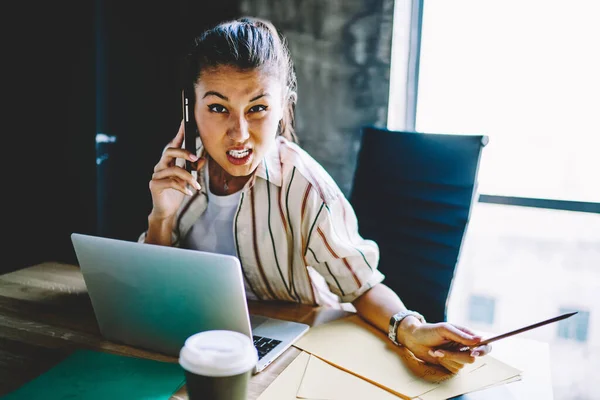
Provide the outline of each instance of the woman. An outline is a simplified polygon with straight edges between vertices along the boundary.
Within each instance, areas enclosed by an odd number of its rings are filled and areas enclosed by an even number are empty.
[[[354,211],[334,181],[320,165],[296,144],[292,125],[296,100],[296,80],[286,44],[270,22],[249,18],[221,23],[198,37],[188,57],[195,96],[194,115],[202,144],[195,155],[182,148],[184,140],[183,127],[165,148],[150,182],[153,207],[148,219],[148,230],[139,237],[141,242],[230,254],[240,258],[248,299],[277,300],[339,307],[340,303],[351,303],[362,318],[390,336],[391,340],[406,347],[422,360],[443,366],[453,372],[490,351],[490,346],[480,346],[469,352],[440,351],[439,346],[454,342],[473,347],[482,339],[469,330],[447,323],[428,323],[416,312],[407,310],[397,295],[383,283],[384,277],[377,269],[379,253],[377,244],[360,236]],[[186,159],[196,164],[197,178],[182,167]]]

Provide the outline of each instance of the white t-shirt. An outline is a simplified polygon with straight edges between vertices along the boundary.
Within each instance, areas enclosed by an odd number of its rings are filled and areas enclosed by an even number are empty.
[[[242,191],[237,192],[226,196],[219,196],[212,193],[209,188],[208,165],[204,168],[204,176],[207,187],[208,201],[207,209],[203,214],[194,224],[187,236],[185,247],[208,252],[230,255],[237,257],[234,238],[233,226],[235,214],[239,203]],[[244,281],[247,299],[253,300],[257,300],[256,296],[252,291],[245,278]]]

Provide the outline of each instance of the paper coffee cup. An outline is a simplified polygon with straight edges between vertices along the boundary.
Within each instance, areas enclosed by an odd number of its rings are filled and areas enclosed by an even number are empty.
[[[221,400],[245,400],[247,395],[247,388],[249,379],[258,360],[258,354],[251,339],[242,333],[224,330],[212,330],[198,333],[189,337],[180,352],[179,363],[185,371],[187,392],[190,400],[202,399]]]

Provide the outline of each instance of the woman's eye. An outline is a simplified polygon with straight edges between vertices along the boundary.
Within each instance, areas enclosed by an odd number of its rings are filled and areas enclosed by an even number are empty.
[[[258,112],[265,111],[267,110],[267,106],[263,105],[257,105],[250,108],[249,112],[254,113]]]
[[[208,106],[210,112],[219,113],[226,113],[227,111],[227,109],[221,105],[217,104],[212,104]]]

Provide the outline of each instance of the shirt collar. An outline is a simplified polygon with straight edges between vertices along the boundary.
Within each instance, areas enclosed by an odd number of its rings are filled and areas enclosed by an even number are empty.
[[[275,142],[271,148],[264,157],[261,163],[257,167],[255,175],[270,182],[279,187],[283,186],[282,185],[282,178],[280,157],[279,150],[280,140],[278,137]]]

